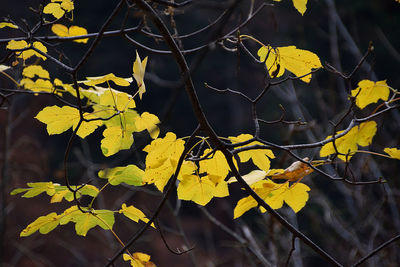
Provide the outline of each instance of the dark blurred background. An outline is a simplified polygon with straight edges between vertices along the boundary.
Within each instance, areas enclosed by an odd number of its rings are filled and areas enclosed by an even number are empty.
[[[70,132],[49,137],[43,124],[33,118],[46,105],[63,104],[50,96],[14,95],[0,112],[0,150],[2,177],[4,188],[3,204],[6,217],[2,249],[4,266],[103,266],[119,247],[111,234],[97,228],[90,231],[86,238],[76,236],[72,225],[60,226],[47,235],[35,234],[26,238],[19,238],[20,231],[39,216],[64,210],[68,204],[51,204],[45,194],[30,200],[8,195],[11,190],[32,181],[51,181],[63,184],[62,163]],[[351,73],[372,41],[374,50],[350,82],[352,90],[361,79],[384,80],[393,88],[399,88],[400,44],[400,4],[392,0],[377,1],[309,0],[306,13],[302,17],[293,6],[292,1],[286,0],[280,2],[264,1],[255,1],[255,8],[262,2],[271,3],[275,6],[267,6],[239,31],[276,47],[292,45],[316,53],[324,66],[328,63],[344,73]],[[293,224],[341,262],[348,265],[400,231],[399,193],[400,163],[394,161],[361,153],[353,159],[350,167],[357,180],[369,181],[384,177],[387,181],[386,185],[350,186],[313,173],[302,181],[311,187],[310,199],[305,208],[296,215],[286,207],[280,210]],[[146,77],[147,91],[142,101],[137,101],[137,111],[157,114],[161,121],[161,136],[171,130],[179,137],[189,136],[197,124],[185,91],[180,80],[179,70],[172,56],[156,54],[136,46],[119,36],[104,38],[78,74],[78,79],[112,73],[121,77],[130,77],[136,49],[142,57],[149,56]],[[265,81],[265,70],[243,51],[229,52],[216,43],[205,49],[185,55],[192,70],[195,86],[206,115],[219,136],[235,136],[241,133],[254,133],[250,105],[241,98],[231,94],[221,94],[205,87],[204,82],[219,89],[231,88],[254,98],[260,93]],[[249,254],[245,247],[215,224],[193,203],[177,201],[172,197],[159,218],[167,240],[172,248],[195,245],[193,252],[177,256],[168,251],[157,232],[150,229],[131,250],[150,254],[154,262],[160,266],[262,266],[262,260]],[[279,119],[282,113],[279,104],[286,110],[286,120],[299,120],[309,122],[306,126],[277,124],[261,126],[261,138],[279,144],[294,144],[321,140],[332,133],[331,121],[336,122],[349,105],[344,80],[325,70],[321,70],[314,74],[310,85],[299,81],[289,81],[271,89],[258,105],[258,117],[269,121]],[[231,186],[231,197],[213,200],[205,208],[218,220],[260,249],[270,265],[284,265],[292,244],[290,234],[267,214],[260,215],[254,209],[241,218],[233,221],[233,209],[236,201],[244,196],[236,186]],[[94,177],[99,169],[130,164],[144,167],[145,154],[141,151],[150,140],[147,134],[136,134],[133,148],[108,158],[102,157],[99,141],[102,136],[99,130],[84,140],[76,139],[69,160],[69,174],[73,183],[83,183]],[[194,1],[192,5],[175,10],[176,27],[180,35],[192,32],[205,26],[223,13],[234,1]],[[150,216],[162,197],[152,188],[141,189],[121,186],[107,189],[97,203],[98,208],[117,209],[122,202],[135,205]],[[84,27],[90,32],[97,32],[115,7],[117,1],[76,1],[73,24]],[[182,41],[183,48],[190,49],[203,45],[228,32],[246,19],[251,1],[242,1],[223,25],[217,24],[209,30]],[[380,152],[386,147],[400,147],[400,117],[397,110],[376,119],[380,129],[369,150]],[[31,28],[38,20],[29,7],[36,9],[43,1],[5,1],[0,7],[0,15],[21,23],[24,19]],[[63,50],[64,61],[74,66],[86,51],[87,45],[68,43],[51,43],[50,53],[57,58]],[[294,266],[319,266],[325,262],[302,243],[296,242],[296,249],[290,264]],[[367,262],[366,266],[395,266],[400,262],[398,243],[383,251]],[[126,242],[140,226],[118,218],[114,229]],[[167,49],[161,40],[156,41],[140,33],[131,33],[132,38],[155,49]],[[272,168],[285,168],[295,160],[278,150]],[[69,83],[70,77],[48,60],[44,63],[53,78],[58,77]],[[143,14],[131,11],[127,20],[127,26],[134,27]],[[318,157],[319,148],[294,152],[303,157]],[[11,29],[0,29],[0,39],[21,36]],[[123,18],[124,10],[106,30],[119,29]],[[260,45],[245,40],[245,44],[255,56]],[[13,88],[13,84],[1,76],[0,88]],[[43,28],[36,36],[52,35],[50,28]],[[0,57],[6,57],[5,42],[0,43]],[[367,111],[358,112],[356,116],[365,116],[375,108],[368,107]],[[253,167],[244,165],[240,172],[247,173]],[[335,169],[328,166],[323,169],[334,175]],[[172,216],[180,204],[179,217]],[[133,86],[123,90],[133,94]],[[150,30],[158,33],[148,20]],[[101,185],[102,181],[94,180],[93,185]],[[171,18],[165,14],[164,20],[169,23]],[[71,25],[65,18],[62,24]],[[236,46],[225,42],[230,49]]]

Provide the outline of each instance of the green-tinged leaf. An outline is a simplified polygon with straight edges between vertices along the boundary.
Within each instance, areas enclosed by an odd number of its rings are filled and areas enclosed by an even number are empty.
[[[122,167],[117,167],[98,171],[98,176],[101,178],[108,179],[109,183],[112,185],[118,185],[122,183],[125,183],[129,185],[139,186],[143,184],[142,180],[144,176],[144,171],[139,168],[135,165],[129,165]]]
[[[38,218],[33,222],[26,227],[20,234],[21,237],[25,237],[31,235],[37,231],[38,231],[38,229],[41,234],[46,234],[48,233],[57,227],[61,218],[61,215],[58,215],[54,212],[53,212],[49,214]]]
[[[125,203],[123,203],[120,210],[119,209],[119,213],[121,213],[127,217],[128,218],[138,223],[140,219],[142,221],[146,224],[149,220],[143,212],[132,205],[127,207]],[[154,228],[155,228],[154,223],[153,223],[150,225]]]
[[[76,207],[78,206],[73,206],[65,211],[60,221],[60,224],[63,225],[69,222],[75,222],[75,229],[77,234],[82,236],[86,236],[87,232],[95,226],[99,226],[106,230],[112,229],[115,220],[114,216],[114,212],[109,210],[92,210],[89,212],[83,212]]]
[[[28,188],[18,188],[13,190],[13,191],[9,194],[14,195],[25,192],[25,194],[21,196],[27,198],[31,198],[45,192],[50,196],[54,195],[55,191],[56,193],[55,187],[59,184],[54,184],[51,182],[37,182],[35,183],[28,183],[26,184],[30,187]]]

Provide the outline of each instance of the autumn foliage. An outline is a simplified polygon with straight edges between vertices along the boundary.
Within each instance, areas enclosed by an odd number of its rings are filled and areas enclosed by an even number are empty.
[[[308,180],[310,173],[319,179],[327,179],[332,183],[342,183],[351,186],[379,186],[387,181],[381,176],[370,179],[355,178],[351,170],[354,163],[364,155],[399,165],[400,155],[399,141],[389,140],[371,148],[380,132],[381,118],[387,114],[398,112],[400,93],[389,80],[360,79],[356,74],[374,51],[374,45],[370,44],[365,54],[348,74],[321,60],[318,51],[310,51],[297,45],[275,46],[239,27],[227,34],[218,37],[217,45],[229,52],[243,51],[242,56],[253,61],[264,78],[258,95],[254,97],[238,90],[215,88],[209,80],[204,86],[212,92],[238,96],[252,108],[253,130],[244,130],[237,134],[217,134],[202,109],[192,81],[193,74],[186,63],[186,51],[181,45],[173,22],[174,14],[193,1],[121,1],[100,30],[92,35],[83,26],[74,25],[75,2],[70,0],[52,0],[37,8],[39,21],[36,27],[27,31],[25,26],[11,18],[4,19],[0,26],[21,36],[7,40],[4,49],[8,54],[0,66],[1,78],[13,84],[14,89],[0,88],[1,106],[7,110],[14,95],[32,93],[36,99],[48,94],[61,102],[43,107],[37,114],[31,114],[31,120],[40,121],[51,139],[53,135],[68,135],[70,139],[59,152],[64,154],[62,185],[50,178],[45,182],[26,176],[26,186],[14,189],[9,193],[14,197],[31,198],[47,195],[50,203],[65,203],[64,210],[58,213],[49,205],[47,214],[37,214],[37,219],[21,227],[20,237],[28,238],[39,233],[51,235],[53,230],[73,223],[76,235],[85,236],[95,227],[109,231],[120,247],[113,257],[104,260],[106,265],[112,265],[119,257],[132,266],[165,266],[152,258],[147,251],[138,251],[133,244],[147,231],[163,231],[159,221],[159,213],[172,198],[208,207],[210,202],[225,201],[232,204],[230,220],[239,223],[252,209],[267,214],[292,234],[293,240],[287,263],[291,260],[296,238],[300,240],[322,258],[335,265],[341,262],[318,246],[284,217],[280,210],[288,207],[293,216],[307,209],[315,184]],[[137,29],[165,44],[165,53],[171,54],[180,68],[180,78],[198,123],[189,136],[180,136],[165,126],[158,116],[143,108],[143,103],[153,101],[145,96],[154,89],[148,82],[148,68],[158,51],[132,40],[136,53],[119,60],[130,60],[129,78],[111,69],[109,73],[83,73],[81,69],[103,38],[107,38],[106,27],[122,7],[141,18]],[[284,113],[277,121],[266,121],[257,112],[257,103],[272,91],[288,83],[296,82],[312,91],[311,84],[322,71],[346,82],[346,108],[332,119],[331,127],[325,129],[319,141],[273,142],[263,137],[262,125],[302,126],[307,123],[300,119],[287,120]],[[68,166],[73,142],[94,137],[104,159],[117,157],[121,151],[134,150],[139,139],[142,145],[143,164],[129,158],[129,163],[96,167],[96,184],[89,178],[76,185],[71,182]],[[112,205],[98,206],[99,197],[107,197],[106,193],[117,187],[123,189],[148,190],[163,197],[154,211],[130,200]],[[51,41],[74,42],[88,50],[75,65],[70,64]],[[141,223],[136,233],[128,238],[117,231],[115,225],[120,218],[128,219],[132,224]],[[304,16],[312,2],[292,0],[298,16]],[[249,1],[251,6],[247,19],[252,20],[258,10],[268,5],[264,1]],[[251,246],[248,252],[260,260],[255,264],[267,265],[260,255],[266,253]],[[36,30],[49,25],[50,33],[44,37],[36,34]],[[53,75],[55,66],[69,74],[69,78]],[[359,261],[370,258],[367,250],[358,255]],[[130,40],[123,24],[118,34]],[[165,26],[163,16],[171,18],[171,25]],[[236,187],[245,193],[238,198]],[[187,247],[182,253],[193,253]],[[279,2],[271,8],[280,8]],[[258,216],[258,212],[248,217]]]

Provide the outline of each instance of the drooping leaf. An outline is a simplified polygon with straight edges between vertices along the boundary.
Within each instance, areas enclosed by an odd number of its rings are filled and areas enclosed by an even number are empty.
[[[132,205],[127,207],[125,203],[123,203],[120,210],[119,209],[119,213],[121,213],[127,217],[128,218],[138,223],[140,219],[142,221],[146,224],[149,220],[143,212]],[[154,229],[155,227],[154,223],[153,222],[151,225]]]
[[[142,62],[137,52],[136,50],[136,59],[134,63],[133,64],[133,76],[137,83],[138,88],[139,92],[139,98],[142,99],[142,95],[146,92],[146,88],[145,86],[144,79],[145,71],[147,63],[147,58],[146,56]]]
[[[270,46],[262,46],[258,51],[258,55],[261,61],[265,62],[267,68],[269,72],[269,75],[273,78],[282,76],[286,70],[292,72],[296,77],[305,76],[300,78],[303,82],[309,83],[312,77],[310,72],[314,69],[322,68],[322,66],[319,57],[315,54],[309,51],[296,48],[295,46],[290,46],[273,48]],[[309,73],[309,75],[305,75]]]
[[[184,200],[192,201],[200,205],[205,205],[213,198],[215,189],[215,184],[211,181],[209,177],[206,176],[201,178],[196,175],[184,175],[181,179],[177,189],[178,197],[179,199]]]
[[[159,135],[160,131],[157,125],[158,123],[159,125],[160,121],[156,115],[147,112],[143,112],[140,116],[136,117],[135,123],[136,127],[136,131],[141,132],[139,131],[147,130],[149,133],[152,139],[156,139]]]
[[[62,37],[71,37],[76,36],[87,35],[88,32],[87,31],[85,28],[77,26],[70,26],[69,28],[61,24],[53,24],[51,28],[51,29],[55,35]],[[83,38],[85,39],[79,39],[73,40],[74,42],[81,43],[88,43],[86,42],[90,39],[86,38]]]
[[[363,80],[358,83],[358,87],[351,91],[351,95],[356,98],[356,104],[361,110],[370,104],[378,102],[380,99],[385,101],[388,100],[389,95],[390,91],[389,87],[386,82],[386,80],[374,82],[369,80]]]
[[[49,135],[62,133],[66,131],[72,127],[73,131],[77,126],[80,119],[79,110],[75,108],[68,106],[59,107],[57,106],[48,106],[38,113],[35,118],[47,125],[47,131]],[[104,123],[100,120],[94,120],[89,122],[83,121],[76,134],[82,138],[84,138],[91,133],[96,129]],[[83,115],[85,119],[93,119],[98,118],[88,112]]]
[[[272,151],[268,149],[254,149],[250,150],[244,151],[238,154],[241,162],[246,162],[251,159],[256,166],[262,170],[266,172],[270,169],[270,157],[271,159],[275,158],[275,157]],[[249,134],[242,134],[236,137],[229,137],[229,138],[233,144],[246,141],[251,139],[253,136]],[[236,147],[239,148],[255,145],[262,145],[262,143],[258,142],[251,142],[251,143],[245,146]]]
[[[97,173],[100,178],[108,179],[109,183],[112,185],[118,185],[122,183],[125,183],[129,185],[139,186],[143,184],[142,180],[144,175],[144,171],[139,168],[135,165],[131,164],[133,165],[129,165],[122,167],[117,167],[109,169],[101,170]]]
[[[385,152],[391,157],[394,159],[399,159],[400,161],[400,149],[396,148],[385,148],[384,151]]]
[[[344,161],[349,160],[354,154],[357,150],[359,146],[367,146],[371,144],[373,138],[376,133],[377,129],[377,125],[375,121],[369,121],[362,123],[358,126],[353,127],[350,131],[343,136],[336,139],[335,141],[335,145],[339,153],[338,158]],[[325,157],[336,153],[335,147],[331,141],[322,147],[320,151],[320,156]],[[332,138],[332,136],[328,136],[326,139]],[[336,133],[339,134],[344,131],[340,131]]]

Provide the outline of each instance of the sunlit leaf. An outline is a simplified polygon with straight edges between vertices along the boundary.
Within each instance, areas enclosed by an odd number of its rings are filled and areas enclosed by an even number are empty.
[[[38,65],[32,65],[25,67],[23,70],[22,75],[29,78],[33,78],[36,76],[46,79],[50,79],[50,76],[48,71],[44,69],[43,68],[42,66]]]
[[[142,150],[148,153],[146,157],[146,167],[145,172],[144,181],[150,184],[154,183],[159,190],[162,191],[167,182],[174,172],[177,165],[179,159],[184,149],[184,141],[180,139],[177,140],[175,134],[169,131],[164,138],[158,138],[154,140]]]
[[[131,205],[132,206],[127,206],[125,205],[127,204],[123,203],[120,210],[119,209],[119,213],[121,213],[127,217],[128,218],[138,223],[140,219],[142,221],[146,224],[149,220],[143,212],[135,207]],[[155,228],[154,223],[152,223],[151,226]]]
[[[275,158],[275,157],[272,151],[268,149],[254,149],[250,150],[244,151],[238,154],[241,162],[246,162],[251,159],[256,166],[262,170],[266,172],[270,169],[270,157],[271,159]],[[229,137],[229,138],[233,144],[246,141],[251,139],[253,136],[249,134],[242,134],[236,137]],[[257,145],[262,145],[262,143],[258,142],[251,142],[251,143],[245,146],[241,146],[236,148],[242,148],[248,146]]]
[[[96,77],[86,77],[87,81],[84,82],[85,85],[92,86],[100,84],[111,81],[120,86],[129,86],[130,84],[126,79],[119,77],[116,76],[112,73],[110,73],[105,75]]]
[[[57,36],[64,37],[71,37],[76,36],[87,35],[88,32],[87,31],[85,28],[77,26],[70,26],[69,28],[61,24],[53,24],[51,28],[51,29]],[[81,43],[88,43],[86,42],[90,39],[86,38],[83,38],[85,39],[79,39],[73,40],[74,42]]]
[[[147,112],[143,112],[140,116],[136,117],[135,123],[136,127],[136,131],[141,132],[139,131],[147,130],[149,133],[152,139],[156,139],[159,135],[160,131],[157,125],[158,123],[159,125],[160,121],[156,115]]]
[[[21,59],[25,60],[33,56],[36,56],[43,59],[44,60],[46,60],[46,57],[38,52],[37,52],[32,49],[28,49],[20,52],[16,52],[18,58],[23,58]],[[23,40],[20,41],[10,40],[7,45],[7,49],[13,50],[17,50],[24,49],[30,47],[27,42]],[[40,42],[37,41],[33,42],[32,46],[41,51],[44,53],[47,53],[47,48]]]
[[[335,141],[335,145],[339,153],[338,158],[344,161],[349,160],[354,154],[357,150],[359,146],[367,146],[371,144],[373,138],[376,133],[377,129],[377,125],[375,121],[370,121],[362,123],[358,126],[353,127],[350,131],[343,136],[336,139]],[[335,147],[331,141],[322,147],[320,151],[320,156],[325,157],[336,153]],[[344,131],[340,131],[335,134],[339,134]],[[332,136],[328,136],[326,139],[332,138]]]
[[[103,131],[103,135],[104,137],[101,141],[101,149],[103,153],[103,155],[107,156],[107,157],[115,154],[121,150],[129,149],[132,146],[133,142],[133,138],[132,133],[125,130],[119,126],[111,126],[113,127],[108,127]]]
[[[385,148],[384,151],[385,152],[391,157],[394,159],[399,159],[400,161],[400,149],[396,148]]]
[[[38,113],[35,118],[47,125],[47,131],[49,135],[62,133],[66,131],[72,127],[73,131],[77,126],[80,119],[79,110],[75,108],[68,106],[59,107],[57,106],[48,106]],[[98,120],[88,121],[90,122],[83,121],[80,127],[77,132],[77,135],[83,138],[92,133],[95,129],[103,124],[103,122]],[[97,118],[92,115],[88,113],[84,113],[84,117],[87,119]]]
[[[378,102],[380,99],[385,101],[388,100],[389,95],[390,91],[389,87],[386,82],[386,80],[374,82],[369,80],[363,80],[358,83],[358,87],[351,91],[351,95],[356,98],[356,104],[361,110],[370,104]]]
[[[312,77],[310,72],[314,69],[322,68],[322,66],[319,57],[315,54],[309,51],[296,48],[295,46],[290,46],[273,48],[270,46],[262,46],[258,51],[258,55],[261,61],[265,62],[267,68],[269,72],[269,75],[273,78],[282,76],[286,70],[290,71],[297,77],[305,75],[305,76],[300,78],[303,82],[309,83]],[[310,73],[309,75],[306,74]]]

